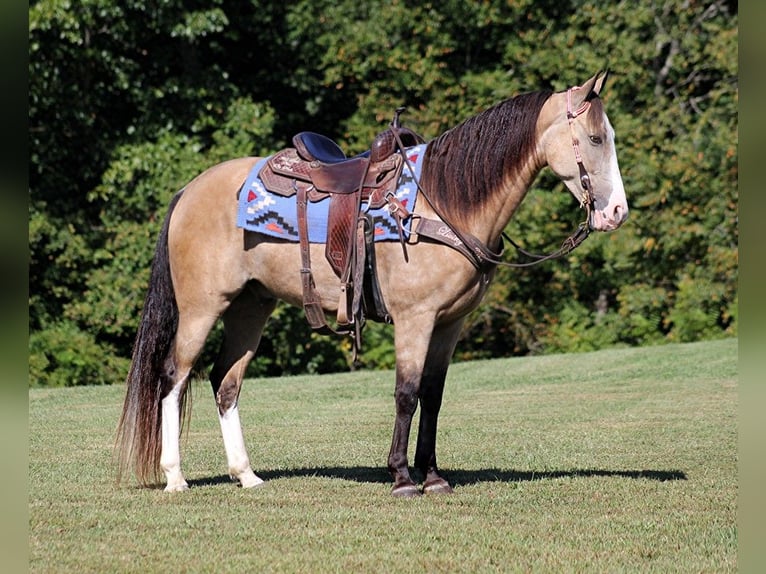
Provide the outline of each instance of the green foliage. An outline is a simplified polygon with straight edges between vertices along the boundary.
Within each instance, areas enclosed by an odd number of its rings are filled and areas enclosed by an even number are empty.
[[[665,323],[664,319],[667,315],[667,290],[661,287],[651,286],[644,284],[628,284],[621,286],[617,296],[617,301],[619,305],[621,339],[630,344],[635,345],[656,344],[663,340]]]
[[[718,323],[724,311],[721,307],[721,286],[709,280],[703,278],[695,279],[684,275],[678,282],[674,303],[667,317],[667,323],[670,327],[668,339],[682,342],[687,342],[714,338],[723,334]]]
[[[396,364],[395,350],[393,336],[393,328],[389,325],[377,323],[367,323],[363,332],[363,344],[361,352],[358,358],[359,367],[364,368],[370,367],[381,369],[394,369]]]
[[[128,366],[128,360],[117,355],[114,349],[97,342],[91,334],[80,329],[70,322],[65,321],[30,334],[29,367],[30,385],[35,386],[64,387],[69,386],[112,384],[124,379]]]
[[[726,2],[710,2],[687,9],[678,3],[665,3],[662,9],[648,3],[637,3],[626,16],[623,5],[586,3],[555,22],[547,21],[545,45],[572,62],[592,62],[593,70],[608,62],[613,71],[605,97],[607,110],[617,133],[618,154],[631,209],[631,219],[616,235],[592,238],[568,258],[572,264],[547,264],[544,270],[501,272],[487,299],[507,316],[487,321],[487,309],[479,309],[470,320],[467,337],[458,350],[463,359],[485,356],[489,345],[494,356],[504,348],[513,353],[588,348],[588,335],[600,307],[619,319],[597,327],[610,330],[602,336],[604,343],[651,344],[665,340],[695,340],[736,333],[736,307],[738,226],[737,217],[737,121],[736,14]],[[535,190],[562,187],[543,175],[511,223],[508,231],[526,247],[544,245],[553,238],[566,236],[573,224],[562,225],[559,215],[573,211],[563,203],[547,198],[541,209]],[[522,34],[527,65],[553,79],[556,90],[564,87],[549,66],[556,62],[547,51],[526,42],[539,36],[534,21]],[[473,338],[479,329],[490,337]]]
[[[157,231],[171,195],[207,167],[235,156],[265,154],[284,146],[296,131],[310,129],[335,137],[351,152],[363,151],[399,105],[408,105],[405,123],[430,138],[502,99],[537,88],[563,89],[608,65],[612,71],[604,97],[617,137],[618,153],[631,210],[631,220],[616,234],[593,237],[565,260],[526,270],[500,269],[483,305],[469,317],[455,356],[458,360],[733,336],[737,333],[738,167],[737,4],[720,0],[617,3],[539,0],[468,2],[308,0],[286,3],[247,3],[223,0],[149,2],[145,0],[37,0],[29,6],[29,246],[30,384],[59,384],[64,381],[122,381],[112,367],[86,368],[101,353],[104,365],[123,363],[130,355]],[[310,335],[300,310],[280,307],[250,372],[257,375],[348,369],[348,341]],[[507,231],[529,250],[551,249],[576,226],[580,213],[553,174],[544,171]],[[390,368],[394,361],[391,328],[368,324],[361,365]],[[217,329],[200,363],[209,364],[221,335]],[[82,348],[82,365],[72,358],[65,333]]]
[[[266,326],[258,355],[247,373],[252,376],[307,373],[322,373],[349,370],[349,352],[351,347],[349,339],[337,339],[321,336],[306,328],[306,322],[302,308],[292,307],[280,302]]]
[[[593,314],[590,309],[585,308],[577,302],[571,302],[563,307],[556,316],[549,318],[550,326],[542,340],[547,352],[588,352],[610,347],[616,344],[620,318],[615,312]]]

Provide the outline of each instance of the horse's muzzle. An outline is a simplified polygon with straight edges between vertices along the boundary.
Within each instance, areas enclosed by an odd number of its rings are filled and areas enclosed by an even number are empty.
[[[628,219],[629,211],[627,205],[617,204],[615,205],[608,205],[604,210],[593,210],[590,219],[590,226],[592,230],[599,231],[612,231],[618,228]]]

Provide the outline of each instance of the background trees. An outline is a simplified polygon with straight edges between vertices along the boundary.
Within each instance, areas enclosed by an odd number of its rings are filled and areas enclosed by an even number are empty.
[[[501,270],[484,305],[470,317],[456,357],[460,359],[702,339],[735,334],[737,313],[737,2],[683,0],[618,2],[520,0],[515,2],[298,0],[293,2],[98,0],[40,0],[29,6],[30,241],[30,385],[64,385],[120,382],[124,376],[146,284],[156,234],[170,196],[203,169],[228,157],[269,153],[285,145],[294,132],[309,128],[337,138],[351,152],[362,151],[398,105],[408,105],[407,124],[429,138],[499,100],[537,88],[563,89],[608,65],[612,72],[604,100],[618,136],[618,152],[632,212],[630,221],[616,234],[592,237],[566,260],[523,271]],[[284,307],[270,327],[251,374],[347,369],[346,342],[309,334],[300,311]],[[570,232],[579,214],[554,177],[544,172],[507,231],[530,248],[550,247]],[[382,326],[367,328],[363,363],[374,368],[392,366],[391,333]]]

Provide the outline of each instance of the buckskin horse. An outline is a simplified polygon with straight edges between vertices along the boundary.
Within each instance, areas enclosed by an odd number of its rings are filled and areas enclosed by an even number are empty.
[[[436,454],[437,423],[447,371],[465,316],[480,304],[500,260],[504,230],[540,170],[548,165],[588,214],[574,241],[560,253],[566,253],[591,231],[615,231],[628,218],[628,207],[615,150],[614,131],[599,99],[607,74],[599,72],[582,84],[562,92],[536,91],[512,97],[470,118],[427,143],[419,186],[423,196],[407,219],[437,222],[445,240],[418,234],[414,225],[402,245],[395,241],[375,244],[376,280],[394,330],[396,359],[395,418],[388,467],[393,479],[392,495],[401,496],[453,492],[438,470]],[[158,483],[162,469],[169,492],[189,489],[181,469],[179,438],[190,372],[213,325],[222,318],[225,338],[210,374],[231,478],[244,487],[256,487],[264,481],[252,471],[241,428],[238,401],[246,367],[256,352],[265,325],[278,300],[305,307],[306,263],[309,256],[313,262],[308,283],[318,305],[328,314],[339,312],[339,277],[324,257],[321,244],[312,243],[304,252],[299,243],[275,239],[237,227],[237,196],[258,158],[248,157],[222,162],[199,175],[172,198],[158,241],[127,381],[127,391],[117,433],[118,479],[133,471],[142,486]],[[414,464],[424,477],[421,489],[413,479],[408,464],[408,443],[412,420],[418,405],[421,409]]]

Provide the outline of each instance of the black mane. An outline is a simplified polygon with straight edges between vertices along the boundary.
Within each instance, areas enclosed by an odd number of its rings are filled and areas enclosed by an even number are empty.
[[[498,190],[508,176],[518,172],[532,153],[536,143],[536,125],[540,111],[553,92],[545,90],[520,95],[502,102],[466,120],[430,142],[426,151],[421,182],[438,209],[455,224],[465,223],[474,211],[483,207],[490,196]]]

